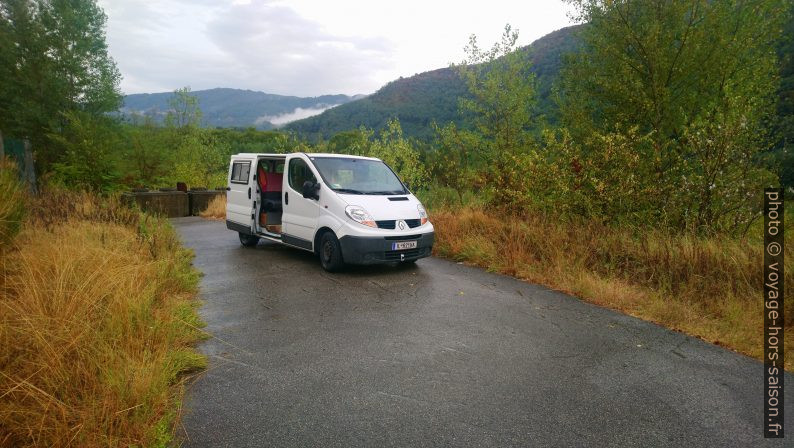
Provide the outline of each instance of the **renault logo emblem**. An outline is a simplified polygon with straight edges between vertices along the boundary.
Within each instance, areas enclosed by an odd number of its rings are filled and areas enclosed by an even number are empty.
[[[406,224],[405,222],[401,220],[402,221],[398,221],[398,228],[401,230],[405,230],[406,226]]]

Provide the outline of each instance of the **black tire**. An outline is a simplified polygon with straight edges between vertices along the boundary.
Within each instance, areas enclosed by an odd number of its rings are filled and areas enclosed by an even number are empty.
[[[322,267],[329,272],[338,272],[344,265],[341,250],[341,245],[333,232],[329,231],[322,235],[319,246],[318,253]]]
[[[252,247],[256,246],[259,240],[259,237],[252,235],[241,233],[239,233],[239,238],[242,245],[246,247]]]

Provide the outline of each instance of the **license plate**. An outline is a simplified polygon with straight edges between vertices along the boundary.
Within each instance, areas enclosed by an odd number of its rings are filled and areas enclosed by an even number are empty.
[[[413,249],[417,247],[417,241],[403,241],[399,242],[396,242],[392,243],[392,250],[398,250]]]

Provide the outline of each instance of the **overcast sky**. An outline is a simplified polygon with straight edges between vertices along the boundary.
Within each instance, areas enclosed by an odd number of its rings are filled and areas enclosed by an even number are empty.
[[[98,0],[108,17],[107,34],[109,49],[123,76],[121,86],[123,93],[162,92],[185,86],[198,90],[217,87],[249,89],[285,95],[314,96],[325,94],[369,94],[393,79],[447,66],[464,58],[463,48],[473,32],[485,47],[497,40],[507,22],[520,31],[520,44],[525,45],[550,32],[571,24],[568,5],[560,0],[513,1],[508,0],[464,1],[419,0],[381,1],[336,0],[332,1],[308,0],[277,1],[257,0]]]

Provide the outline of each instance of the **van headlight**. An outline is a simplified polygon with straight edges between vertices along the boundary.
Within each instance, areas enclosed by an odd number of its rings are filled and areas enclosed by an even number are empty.
[[[427,213],[425,209],[422,204],[418,204],[417,207],[420,216],[421,224],[422,225],[426,224],[429,221]]]
[[[366,226],[376,228],[377,226],[374,220],[371,216],[363,207],[352,205],[345,207],[345,212],[348,217],[354,221]]]

